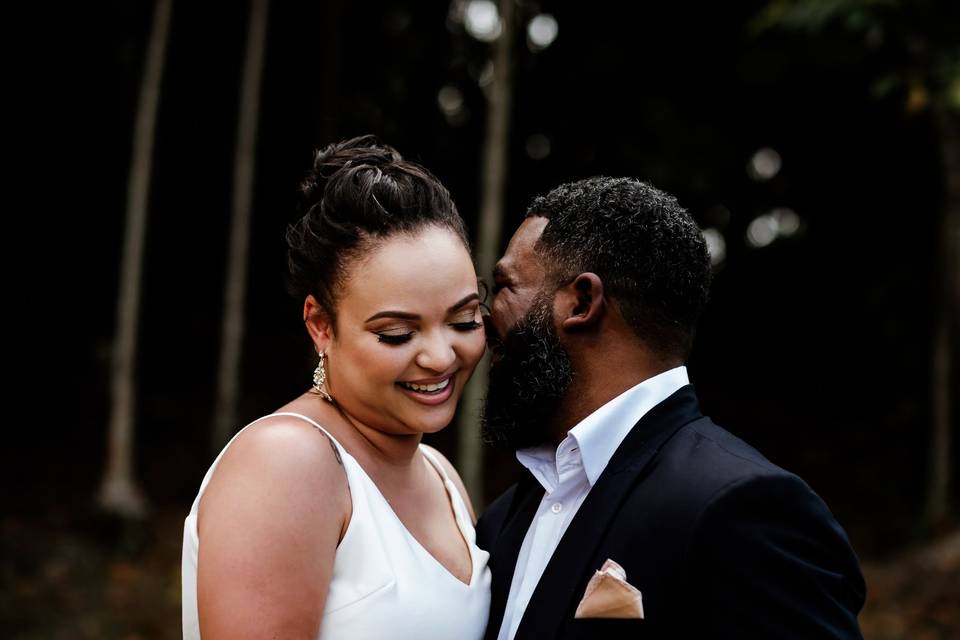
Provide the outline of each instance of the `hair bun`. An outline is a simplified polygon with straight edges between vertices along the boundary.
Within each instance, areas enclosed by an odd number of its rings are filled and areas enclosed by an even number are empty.
[[[342,171],[350,169],[356,170],[362,168],[378,168],[403,160],[401,154],[394,148],[381,142],[375,135],[368,134],[325,146],[316,152],[311,170],[300,187],[308,207],[322,199],[326,185]]]
[[[329,145],[317,152],[307,178],[301,185],[304,212],[299,220],[288,227],[286,236],[288,247],[289,291],[300,301],[312,294],[325,311],[335,318],[335,303],[352,259],[372,247],[371,243],[395,233],[408,233],[432,225],[449,230],[469,248],[465,228],[447,189],[424,166],[405,160],[393,147],[383,144],[374,135],[365,135]]]

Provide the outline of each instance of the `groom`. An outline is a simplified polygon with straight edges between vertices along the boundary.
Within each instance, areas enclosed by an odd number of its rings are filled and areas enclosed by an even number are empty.
[[[494,354],[483,435],[489,444],[513,450],[526,471],[522,480],[493,503],[477,525],[478,545],[491,552],[492,602],[486,639],[609,638],[861,638],[856,617],[864,602],[865,588],[856,557],[846,536],[822,500],[806,484],[703,416],[683,364],[691,348],[696,321],[706,302],[712,272],[706,246],[695,223],[673,197],[642,182],[624,178],[593,178],[563,185],[534,200],[497,267],[489,327]]]

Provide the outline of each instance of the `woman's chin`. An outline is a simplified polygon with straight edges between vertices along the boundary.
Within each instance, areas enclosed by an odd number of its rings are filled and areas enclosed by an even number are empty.
[[[439,410],[431,412],[429,416],[424,416],[415,426],[416,430],[425,433],[435,433],[440,431],[450,425],[455,415],[455,411],[442,411]]]

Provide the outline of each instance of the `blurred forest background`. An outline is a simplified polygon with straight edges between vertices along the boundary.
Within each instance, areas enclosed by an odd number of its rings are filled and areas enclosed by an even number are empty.
[[[574,2],[518,0],[247,2],[115,1],[34,6],[35,15],[6,23],[25,43],[13,55],[14,138],[25,147],[15,158],[27,196],[17,204],[10,256],[25,252],[9,270],[14,283],[12,351],[28,354],[15,364],[3,468],[6,505],[0,523],[0,634],[9,638],[180,638],[179,570],[182,524],[204,474],[227,436],[306,389],[313,365],[299,309],[284,293],[285,226],[297,217],[297,189],[316,147],[370,131],[433,170],[450,190],[475,238],[481,274],[506,243],[532,197],[568,180],[599,174],[636,176],[676,195],[705,231],[716,269],[714,290],[689,367],[706,414],[809,482],[830,505],[863,560],[870,590],[862,622],[866,638],[959,638],[960,632],[960,535],[957,528],[960,415],[960,3],[943,0],[747,0],[735,3]],[[464,473],[480,508],[513,481],[514,463],[475,444],[475,412],[465,410],[457,423],[431,439]]]

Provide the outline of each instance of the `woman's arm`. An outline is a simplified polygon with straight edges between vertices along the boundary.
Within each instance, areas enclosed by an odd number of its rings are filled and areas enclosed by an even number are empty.
[[[201,633],[204,640],[257,638],[316,639],[319,630],[337,545],[349,521],[351,506],[346,475],[328,437],[308,424],[288,417],[275,417],[254,425],[238,437],[223,456],[201,500],[198,519],[200,545],[198,555],[198,608]]]

